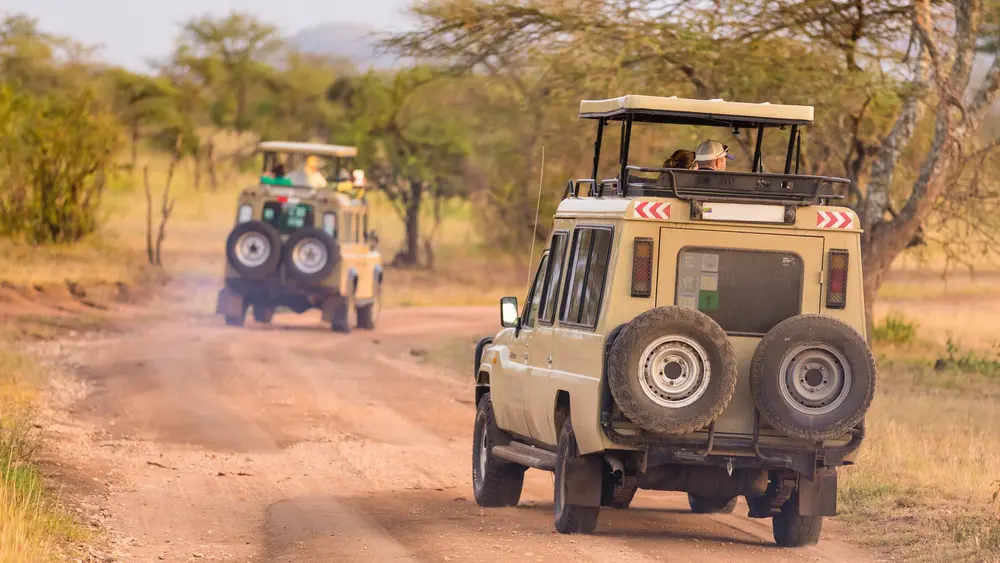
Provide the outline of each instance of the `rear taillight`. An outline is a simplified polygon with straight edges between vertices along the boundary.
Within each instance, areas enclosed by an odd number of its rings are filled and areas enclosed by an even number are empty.
[[[846,300],[848,272],[848,251],[844,250],[830,250],[828,260],[828,270],[826,307],[834,309],[842,309],[846,307]]]
[[[634,297],[649,297],[651,294],[651,287],[653,252],[653,239],[649,238],[635,238],[633,248],[633,264],[631,294]]]

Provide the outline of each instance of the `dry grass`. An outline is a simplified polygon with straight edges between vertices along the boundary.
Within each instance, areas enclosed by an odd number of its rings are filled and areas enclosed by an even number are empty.
[[[841,514],[864,543],[883,549],[904,561],[1000,561],[1000,521],[992,506],[993,483],[1000,477],[1000,410],[996,406],[1000,396],[1000,380],[979,375],[935,371],[925,358],[905,358],[893,361],[883,356],[880,362],[879,394],[867,418],[869,436],[854,467],[841,471]]]
[[[39,383],[40,373],[34,365],[23,357],[0,348],[0,562],[45,561],[52,560],[65,551],[66,544],[83,538],[82,529],[58,509],[56,499],[44,490],[40,476],[32,464],[32,457],[38,445],[38,437],[32,409],[36,388]]]

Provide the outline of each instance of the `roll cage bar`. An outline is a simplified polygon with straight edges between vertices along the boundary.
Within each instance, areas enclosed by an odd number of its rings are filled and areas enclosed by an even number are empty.
[[[603,197],[605,187],[613,186],[621,197],[628,195],[631,188],[639,188],[649,195],[668,195],[687,199],[696,195],[712,195],[717,197],[743,200],[772,201],[800,205],[825,202],[831,199],[843,199],[842,195],[821,193],[823,185],[850,184],[848,179],[824,176],[800,176],[801,144],[800,125],[806,125],[809,121],[718,115],[693,114],[624,108],[602,114],[582,114],[583,118],[597,120],[591,178],[571,181],[565,196],[578,195],[579,184],[590,184],[592,196]],[[634,122],[645,123],[716,126],[733,128],[757,129],[751,172],[729,172],[678,170],[632,166],[628,163],[632,126]],[[764,174],[762,166],[762,145],[765,128],[783,128],[790,127],[790,132],[783,174]],[[619,174],[617,178],[598,180],[599,165],[605,127],[614,120],[621,123],[621,143],[619,149]],[[666,185],[644,182],[647,178],[628,176],[629,172],[658,173],[671,178],[671,183]],[[780,191],[771,189],[776,183]],[[698,181],[699,175],[708,179]]]

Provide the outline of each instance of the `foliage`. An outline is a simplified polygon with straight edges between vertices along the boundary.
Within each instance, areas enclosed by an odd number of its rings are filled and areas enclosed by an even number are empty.
[[[370,72],[356,80],[343,79],[334,84],[329,93],[330,97],[343,104],[350,123],[350,133],[361,154],[361,164],[367,168],[370,178],[386,195],[406,225],[405,247],[393,261],[398,265],[414,265],[420,263],[420,213],[425,201],[429,198],[437,210],[443,200],[464,193],[465,166],[469,148],[467,144],[468,134],[462,120],[451,110],[453,106],[441,99],[447,91],[443,84],[450,81],[426,67],[414,67],[387,77]],[[423,250],[432,261],[429,241]],[[436,213],[437,223],[440,224],[440,213]]]
[[[963,350],[960,345],[949,337],[946,343],[947,356],[936,360],[935,369],[940,370],[952,370],[964,373],[977,374],[989,377],[1000,377],[1000,345],[989,353],[978,352],[973,350]]]
[[[32,243],[57,243],[77,241],[98,228],[98,209],[106,178],[119,145],[118,129],[113,117],[94,108],[92,92],[85,90],[75,93],[52,93],[39,96],[0,85],[0,234],[23,237]]]
[[[884,318],[882,322],[875,324],[874,328],[873,337],[875,341],[889,344],[902,345],[906,345],[914,343],[916,339],[918,326],[916,323],[900,315],[890,314]]]

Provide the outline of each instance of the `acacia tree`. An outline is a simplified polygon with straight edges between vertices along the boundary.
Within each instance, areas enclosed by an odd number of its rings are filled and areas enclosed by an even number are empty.
[[[983,0],[921,1],[891,0],[794,0],[696,4],[655,0],[579,0],[555,3],[539,0],[438,0],[419,4],[413,11],[421,25],[415,30],[398,34],[389,44],[407,54],[448,62],[457,68],[495,70],[507,53],[521,53],[533,60],[543,60],[571,51],[574,57],[547,80],[562,84],[576,79],[581,94],[616,95],[629,88],[702,97],[817,104],[817,123],[809,134],[817,148],[808,160],[815,169],[844,175],[852,180],[849,204],[855,209],[862,224],[866,306],[870,309],[895,257],[921,237],[922,227],[932,222],[940,228],[962,226],[990,238],[997,193],[987,189],[979,170],[996,142],[981,137],[981,126],[1000,89],[1000,60],[996,56],[996,26],[983,26]],[[970,70],[977,45],[995,59],[983,82],[973,89]]]
[[[468,150],[460,123],[441,99],[442,89],[427,90],[425,86],[443,79],[427,68],[416,67],[385,76],[371,72],[356,80],[345,78],[339,80],[329,89],[329,98],[343,105],[347,115],[351,134],[372,180],[386,195],[405,225],[404,248],[398,252],[393,261],[396,265],[411,266],[421,263],[421,213],[428,201],[434,204],[463,191],[461,180]]]

